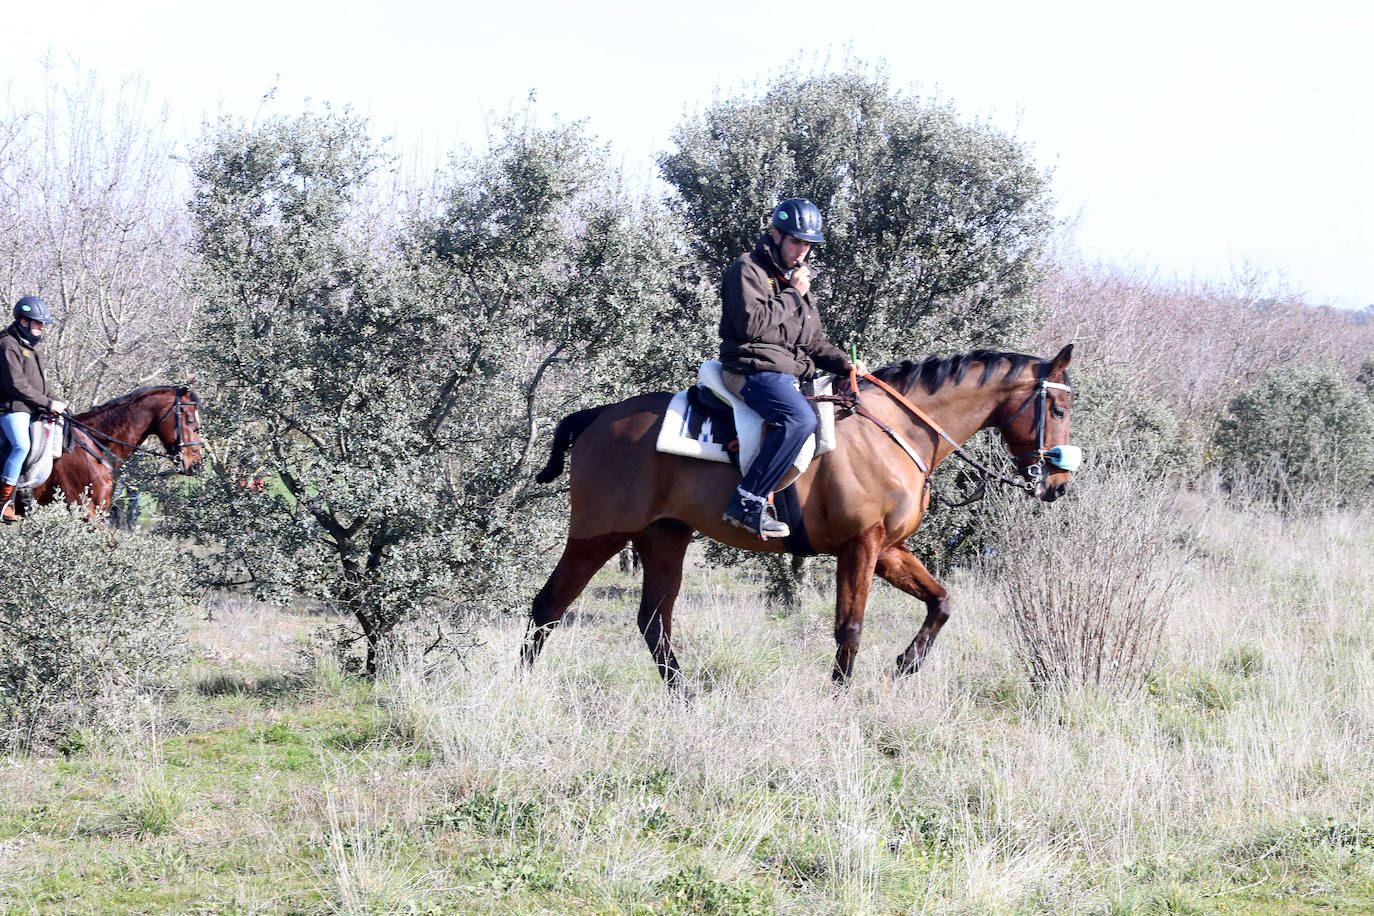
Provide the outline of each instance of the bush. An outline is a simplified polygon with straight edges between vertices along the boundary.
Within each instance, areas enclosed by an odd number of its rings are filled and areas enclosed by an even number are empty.
[[[1374,404],[1365,393],[1349,384],[1345,371],[1333,366],[1305,366],[1268,370],[1255,385],[1232,398],[1214,436],[1223,477],[1233,490],[1243,490],[1284,510],[1307,506],[1338,507],[1362,501],[1374,486]]]
[[[1150,391],[1127,372],[1113,369],[1098,369],[1074,377],[1076,393],[1073,409],[1073,441],[1084,449],[1090,460],[1119,460],[1130,463],[1133,470],[1143,478],[1154,479],[1172,477],[1188,480],[1200,473],[1204,464],[1204,445],[1212,430],[1210,421],[1189,423],[1162,398]]]
[[[1175,492],[1141,480],[1130,465],[1117,462],[1084,466],[1069,495],[1049,506],[1016,496],[998,496],[1006,502],[999,527],[991,534],[984,565],[993,580],[1017,653],[1035,685],[1043,687],[1071,684],[1133,690],[1141,685],[1155,662],[1182,571],[1192,554],[1192,524],[1179,509]]]
[[[177,618],[192,600],[187,574],[187,558],[161,539],[130,533],[118,537],[88,522],[78,511],[54,506],[35,509],[20,525],[6,530],[0,556],[0,580],[7,584],[0,596],[0,750],[29,750],[56,743],[70,730],[90,723],[111,709],[134,687],[171,666],[181,657],[185,643]]]

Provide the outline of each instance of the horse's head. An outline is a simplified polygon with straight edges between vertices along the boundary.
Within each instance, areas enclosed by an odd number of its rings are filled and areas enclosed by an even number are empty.
[[[1072,473],[1081,462],[1081,449],[1070,444],[1070,411],[1074,395],[1067,372],[1072,352],[1072,344],[1068,344],[1051,360],[1040,363],[1034,376],[1016,385],[1005,407],[1007,416],[998,423],[1009,450],[1016,459],[1019,472],[1031,483],[1033,496],[1048,502],[1056,500],[1066,492]]]
[[[156,424],[155,431],[168,454],[181,460],[181,474],[195,474],[199,472],[203,457],[203,444],[199,424],[199,411],[202,401],[190,386],[178,386],[171,389],[172,395],[169,405]]]

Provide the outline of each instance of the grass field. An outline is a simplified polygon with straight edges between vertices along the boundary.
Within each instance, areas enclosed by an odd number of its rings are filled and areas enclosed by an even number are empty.
[[[970,571],[949,576],[955,611],[923,672],[895,686],[885,675],[921,621],[917,605],[883,585],[875,589],[855,686],[836,694],[828,681],[833,648],[828,587],[790,615],[768,608],[760,583],[701,565],[691,570],[677,616],[678,653],[695,691],[690,701],[667,697],[634,625],[635,582],[608,568],[555,635],[531,676],[517,677],[514,662],[524,621],[489,623],[465,663],[427,671],[418,663],[370,685],[301,650],[329,618],[228,599],[190,626],[194,656],[171,688],[126,711],[125,720],[73,737],[61,757],[0,759],[0,903],[6,913],[401,913],[801,914],[970,913],[1374,913],[1374,519],[1345,515],[1302,523],[1214,508],[1167,627],[1165,647],[1143,689],[1114,694],[1091,688],[1031,689],[992,586]]]

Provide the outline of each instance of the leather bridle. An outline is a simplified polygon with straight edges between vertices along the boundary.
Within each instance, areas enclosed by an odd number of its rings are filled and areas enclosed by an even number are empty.
[[[165,446],[167,451],[160,452],[117,439],[67,414],[66,420],[96,440],[93,449],[82,441],[81,446],[112,471],[116,470],[126,459],[121,458],[99,441],[124,446],[136,453],[141,452],[155,457],[178,460],[185,449],[204,445],[203,439],[186,440],[185,433],[188,423],[183,418],[183,411],[188,410],[195,411],[197,406],[189,388],[179,386],[174,389],[173,405],[149,428],[154,430],[162,425],[170,416],[175,415],[176,442],[171,446]]]
[[[1008,426],[1033,402],[1035,410],[1036,449],[1013,457],[1019,466],[1028,459],[1034,459],[1024,468],[1033,485],[1047,476],[1047,467],[1053,467],[1069,472],[1076,470],[1081,460],[1081,450],[1075,446],[1056,446],[1050,449],[1045,449],[1045,436],[1047,421],[1048,391],[1059,390],[1075,395],[1071,385],[1048,381],[1048,362],[1042,362],[1039,380],[1035,388],[1022,404],[1004,421],[997,425],[1005,440]]]
[[[1046,409],[1049,390],[1061,390],[1074,394],[1071,385],[1048,381],[1049,363],[1042,359],[1040,366],[1040,376],[1035,389],[1013,413],[996,427],[1006,439],[1008,425],[1034,402],[1037,446],[1035,450],[1015,457],[1019,467],[1028,457],[1036,459],[1024,468],[1028,481],[1016,480],[989,467],[972,455],[939,426],[932,418],[889,385],[870,373],[862,377],[886,392],[953,447],[953,454],[983,472],[985,479],[969,502],[981,497],[987,479],[994,479],[1003,484],[1033,494],[1046,475],[1046,466],[1052,466],[1068,472],[1076,470],[1081,459],[1081,448],[1068,445],[1045,449]],[[929,480],[929,471],[924,461],[894,430],[860,406],[857,385],[849,395],[853,402],[845,406],[875,423],[907,453]]]

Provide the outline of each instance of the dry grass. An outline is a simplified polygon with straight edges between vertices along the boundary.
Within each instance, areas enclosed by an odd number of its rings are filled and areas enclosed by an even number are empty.
[[[855,686],[835,694],[827,678],[833,650],[828,589],[785,617],[767,611],[754,584],[702,567],[691,571],[677,618],[679,653],[696,693],[690,701],[667,697],[634,625],[632,583],[607,571],[527,677],[515,671],[522,621],[492,623],[464,665],[421,676],[418,665],[372,688],[345,677],[326,660],[299,672],[297,651],[318,619],[235,603],[195,627],[202,649],[181,695],[145,715],[150,723],[129,740],[94,734],[71,760],[14,760],[0,770],[0,910],[20,912],[377,913],[1290,913],[1362,909],[1374,901],[1374,679],[1368,662],[1374,653],[1374,519],[1353,514],[1298,521],[1219,508],[1200,514],[1199,549],[1175,596],[1160,652],[1141,690],[1114,694],[1088,685],[1037,691],[1018,660],[993,582],[970,570],[950,577],[955,613],[922,672],[894,685],[886,673],[921,621],[917,604],[883,586],[875,591]]]
[[[1012,641],[990,612],[995,586],[969,575],[955,580],[956,613],[925,671],[897,686],[884,679],[889,659],[918,625],[917,608],[889,591],[877,596],[856,687],[836,696],[825,679],[830,646],[828,611],[818,600],[803,613],[778,622],[711,589],[695,594],[679,614],[680,657],[700,692],[692,703],[665,697],[628,614],[557,631],[532,677],[515,676],[518,627],[496,627],[469,670],[438,681],[401,677],[392,686],[414,729],[473,789],[539,804],[542,841],[565,852],[568,873],[653,880],[700,859],[724,882],[772,873],[794,890],[773,905],[787,912],[1016,911],[1027,906],[1085,913],[1110,902],[1115,889],[1204,876],[1222,900],[1274,835],[1298,845],[1313,838],[1314,825],[1341,824],[1363,837],[1371,828],[1374,677],[1369,670],[1374,564],[1360,564],[1372,537],[1369,520],[1346,515],[1293,526],[1222,510],[1202,514],[1204,553],[1174,596],[1166,641],[1144,691],[1116,696],[1088,686],[1037,693],[1009,652]],[[665,817],[690,843],[667,847],[648,823]],[[1356,864],[1365,881],[1374,862],[1365,852]]]

